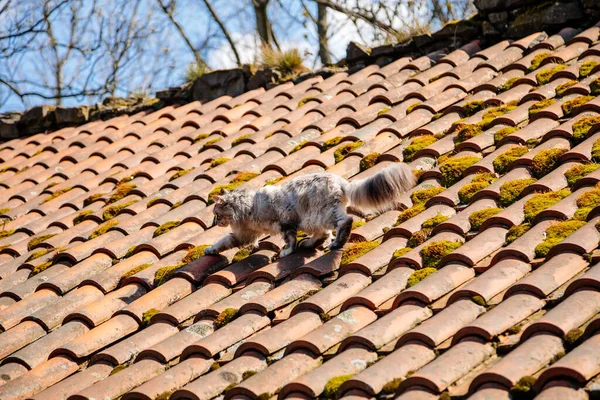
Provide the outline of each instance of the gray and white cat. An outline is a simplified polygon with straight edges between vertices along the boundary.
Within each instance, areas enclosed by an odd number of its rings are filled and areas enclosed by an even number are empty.
[[[286,245],[279,254],[283,257],[293,253],[297,246],[296,231],[301,230],[312,236],[300,243],[300,247],[312,248],[322,243],[330,249],[337,249],[344,246],[349,237],[353,221],[346,211],[348,206],[361,211],[371,211],[380,212],[390,210],[398,204],[398,198],[416,185],[416,178],[407,164],[396,163],[368,178],[351,182],[331,173],[316,173],[297,177],[279,186],[266,186],[257,191],[240,190],[224,191],[218,196],[214,196],[215,204],[214,209],[215,223],[223,228],[231,224],[232,232],[213,245],[205,249],[205,254],[217,254],[227,249],[249,245],[258,248],[258,239],[266,234],[273,235],[282,234]],[[334,240],[330,231],[334,229],[338,230]]]

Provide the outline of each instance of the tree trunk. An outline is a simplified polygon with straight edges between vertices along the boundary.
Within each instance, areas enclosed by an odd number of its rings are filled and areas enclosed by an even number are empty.
[[[327,65],[332,63],[329,49],[328,44],[328,38],[327,34],[328,29],[327,14],[327,6],[318,3],[318,9],[317,26],[319,42],[319,56],[321,61],[323,65]]]
[[[270,25],[267,12],[267,8],[269,0],[253,0],[252,2],[255,10],[256,22],[257,31],[260,37],[261,41],[264,45],[273,45],[273,40],[272,31]]]

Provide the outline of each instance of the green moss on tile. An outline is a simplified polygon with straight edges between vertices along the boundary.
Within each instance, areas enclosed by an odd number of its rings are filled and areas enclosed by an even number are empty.
[[[394,226],[400,225],[402,223],[409,220],[410,219],[419,214],[425,210],[425,206],[422,202],[421,204],[417,204],[412,207],[402,211],[399,215],[396,222]]]
[[[428,200],[444,191],[446,189],[443,187],[431,187],[433,188],[422,189],[413,191],[410,197],[413,205],[422,204],[426,203]]]
[[[596,98],[593,96],[579,96],[571,100],[566,101],[562,103],[561,107],[565,116],[566,116],[570,115],[573,110],[590,101]]]
[[[366,241],[352,244],[343,251],[341,262],[340,266],[344,266],[352,262],[375,248],[381,244],[376,241]]]
[[[380,153],[374,152],[366,155],[361,159],[359,164],[361,172],[366,170],[374,166],[375,165],[377,160],[380,155]]]
[[[103,194],[93,194],[84,199],[83,204],[85,206],[87,206],[91,204],[97,200],[101,200],[105,202],[107,201],[104,199],[103,198]]]
[[[507,91],[513,87],[513,85],[522,77],[514,77],[509,79],[508,79],[504,84],[499,87],[499,91],[502,92],[503,92]]]
[[[232,147],[238,146],[239,144],[243,143],[243,141],[253,135],[251,134],[245,134],[247,135],[243,135],[237,138],[232,141]]]
[[[28,262],[39,258],[53,251],[53,249],[45,248],[43,249],[37,250],[32,252],[26,260],[26,262]]]
[[[595,162],[600,162],[600,139],[598,139],[593,145],[591,153],[592,159]]]
[[[274,178],[266,181],[264,185],[264,186],[268,186],[273,185],[277,183],[286,177],[282,176],[280,177]]]
[[[534,386],[538,378],[531,376],[524,376],[514,385],[510,388],[512,393],[518,395],[527,394],[534,391]]]
[[[473,182],[465,185],[460,189],[458,193],[459,199],[462,204],[468,204],[474,195],[481,190],[489,186],[491,183],[484,181],[480,181],[478,182]]]
[[[204,256],[204,250],[212,245],[206,244],[202,245],[196,246],[188,250],[188,253],[183,258],[181,261],[184,264],[188,264],[201,257]]]
[[[579,82],[575,80],[571,80],[569,81],[564,83],[556,87],[555,92],[557,96],[562,97],[566,91],[568,89],[578,83]]]
[[[452,241],[444,240],[431,243],[427,245],[421,249],[422,263],[423,268],[431,267],[437,267],[442,259],[444,257],[460,247],[463,243],[459,241]]]
[[[576,143],[580,143],[589,137],[589,133],[591,129],[594,125],[600,125],[600,116],[587,116],[577,120],[572,126],[573,134],[573,138]]]
[[[476,124],[462,124],[458,130],[457,129],[457,134],[455,138],[455,143],[461,143],[467,140],[477,136],[483,133],[483,130],[480,125]]]
[[[524,223],[522,224],[513,226],[508,230],[506,238],[506,243],[509,244],[511,243],[527,232],[531,229],[531,224],[529,223]]]
[[[93,211],[91,210],[87,210],[80,212],[73,220],[73,224],[76,225],[80,223],[84,220],[86,216],[93,214]]]
[[[570,330],[564,335],[563,339],[567,345],[572,345],[574,344],[582,337],[584,333],[583,329],[575,328]]]
[[[102,224],[95,230],[90,235],[88,239],[93,239],[106,233],[109,229],[118,225],[120,221],[108,221]]]
[[[3,215],[7,213],[12,209],[9,208],[1,208],[0,211],[0,215]]]
[[[169,221],[162,224],[154,231],[153,236],[154,238],[162,235],[177,227],[181,224],[181,221]]]
[[[519,324],[517,324],[511,327],[512,328],[507,329],[506,333],[510,335],[515,335],[521,332],[522,328],[523,327]]]
[[[322,150],[323,152],[332,148],[336,146],[341,143],[344,138],[345,137],[339,136],[338,136],[324,142],[322,148],[323,146]]]
[[[438,271],[437,270],[437,269],[433,267],[427,267],[417,270],[415,270],[408,278],[406,287],[409,288],[414,286],[424,279],[428,276]]]
[[[501,116],[517,108],[518,106],[518,100],[514,100],[500,106],[493,107],[486,109],[482,116],[482,120],[493,119],[497,117]]]
[[[260,175],[261,174],[250,172],[240,172],[235,175],[235,176],[231,181],[230,183],[235,183],[233,184],[240,183],[244,183],[249,181]]]
[[[353,230],[365,225],[366,223],[366,222],[361,220],[357,220],[353,222],[352,226],[352,230]]]
[[[173,210],[181,206],[183,204],[180,200],[180,202],[177,202],[173,204],[170,208],[170,210]]]
[[[313,96],[308,96],[303,98],[298,102],[297,107],[299,108],[306,104],[309,101],[315,97]]]
[[[181,261],[180,263],[163,267],[157,270],[154,277],[154,287],[158,287],[165,283],[174,276],[174,274],[184,265]]]
[[[209,369],[211,372],[216,370],[220,368],[220,364],[217,362],[213,362],[210,367]]]
[[[120,372],[125,369],[126,369],[127,365],[125,364],[120,364],[113,368],[113,369],[109,375],[110,376],[114,375]]]
[[[483,208],[485,209],[478,210],[472,213],[469,217],[469,221],[471,225],[471,229],[476,231],[480,229],[481,225],[488,219],[502,211],[502,208]]]
[[[137,187],[135,184],[123,183],[117,185],[113,193],[110,197],[107,202],[107,204],[111,204],[116,202],[122,199],[128,195],[130,191],[131,191]]]
[[[394,394],[399,387],[403,380],[402,378],[396,378],[391,381],[386,383],[383,387],[382,389],[382,393],[387,394]]]
[[[138,202],[138,200],[131,200],[126,202],[107,207],[103,212],[102,216],[104,221],[108,221],[117,216],[121,210],[122,210]]]
[[[239,262],[251,255],[251,251],[248,249],[239,249],[233,257],[232,262],[233,263]]]
[[[591,95],[596,96],[600,95],[600,78],[598,78],[596,79],[590,83],[590,89]]]
[[[170,177],[169,181],[172,181],[177,179],[185,175],[194,170],[194,168],[189,168],[191,169],[183,169],[176,172]]]
[[[493,166],[495,171],[499,174],[503,174],[507,172],[512,163],[528,152],[530,150],[525,146],[515,146],[506,151],[495,158],[493,162]]]
[[[593,172],[599,168],[600,166],[599,164],[580,164],[570,168],[570,169],[565,172],[565,177],[569,186],[572,187],[577,181]]]
[[[552,98],[548,99],[545,99],[537,102],[528,108],[528,113],[530,117],[553,104],[556,103],[556,99]]]
[[[484,105],[484,101],[482,100],[476,100],[468,102],[462,107],[462,114],[467,117],[471,116],[482,110]]]
[[[569,220],[551,225],[546,231],[546,237],[544,241],[536,246],[535,251],[536,258],[544,258],[554,246],[561,242],[585,224],[585,221]]]
[[[27,249],[30,251],[36,246],[41,243],[55,236],[55,234],[47,234],[35,237],[29,241],[27,245]]]
[[[120,281],[120,285],[126,279],[148,268],[154,264],[150,263],[146,263],[137,266],[124,273],[121,277]]]
[[[579,78],[582,79],[590,75],[591,71],[599,64],[597,61],[593,60],[588,60],[581,64],[579,68]]]
[[[196,143],[202,140],[207,138],[210,135],[206,133],[200,133],[202,134],[198,134],[194,139],[194,143]]]
[[[365,144],[361,141],[355,141],[357,142],[353,142],[345,144],[336,149],[334,153],[334,159],[336,164],[340,162],[345,159],[348,155]]]
[[[298,151],[304,147],[308,142],[308,140],[302,140],[301,142],[292,148],[289,152],[289,154],[292,154]]]
[[[71,188],[73,187],[67,187],[62,189],[61,189],[54,192],[43,200],[42,203],[43,204],[48,202],[58,197],[63,194],[68,192],[73,189]]]
[[[214,168],[227,162],[231,160],[230,159],[225,157],[221,157],[214,159],[210,164],[210,168]]]
[[[417,106],[421,104],[422,104],[422,102],[418,102],[409,106],[406,111],[406,114],[408,114],[412,113]]]
[[[531,62],[530,66],[528,67],[528,71],[531,72],[535,70],[540,66],[541,62],[551,55],[551,53],[549,52],[539,52],[541,53],[535,55]]]
[[[15,230],[7,230],[3,229],[1,230],[0,231],[0,239],[8,237],[14,234]]]
[[[230,322],[237,318],[238,314],[238,309],[232,308],[227,308],[221,312],[217,317],[214,322],[215,326],[217,329],[222,327],[226,325]]]
[[[47,261],[47,262],[40,264],[36,265],[31,271],[29,277],[30,278],[45,271],[46,270],[51,266],[52,266],[52,261]]]
[[[442,175],[442,182],[443,186],[448,187],[459,181],[462,177],[465,170],[474,164],[480,161],[480,157],[470,156],[466,156],[462,157],[458,157],[449,159],[439,166],[439,169]]]
[[[242,375],[242,379],[244,380],[248,379],[253,376],[257,374],[258,372],[259,371],[251,370],[246,370]]]
[[[383,108],[379,111],[378,111],[377,115],[380,116],[386,113],[391,110],[391,107],[385,107]]]
[[[407,243],[408,248],[409,247],[414,248],[421,245],[422,244],[427,241],[431,232],[431,228],[424,228],[422,229],[417,231],[412,234]]]
[[[525,202],[524,207],[524,211],[525,221],[529,222],[530,221],[537,216],[540,212],[557,203],[564,198],[571,194],[571,191],[568,189],[564,189],[553,192],[549,192],[537,195]]]
[[[407,147],[403,149],[403,155],[404,161],[411,161],[415,154],[419,151],[425,148],[438,140],[434,135],[427,135],[423,136],[415,137]]]
[[[553,76],[557,73],[565,69],[567,65],[559,64],[554,67],[545,69],[536,74],[536,79],[538,83],[540,86],[549,83]]]
[[[200,150],[200,152],[207,150],[211,146],[222,140],[222,137],[217,137],[219,138],[212,139],[205,142]]]
[[[401,257],[412,250],[414,250],[413,249],[409,247],[405,247],[403,248],[402,248],[395,250],[390,260],[390,262],[393,260]]]
[[[160,312],[160,310],[153,308],[150,309],[143,313],[142,318],[142,326],[148,326],[152,318],[153,317]]]
[[[427,228],[431,229],[448,220],[450,218],[449,217],[438,213],[437,215],[428,219],[423,222],[421,227],[427,229]]]
[[[487,307],[488,305],[486,301],[482,296],[476,295],[471,298],[471,299],[474,303],[478,305],[483,307]]]
[[[345,375],[341,375],[331,378],[326,384],[323,391],[322,396],[327,399],[336,399],[336,394],[339,389],[343,383],[350,379],[355,375],[351,374],[347,374]]]
[[[170,399],[173,392],[174,391],[165,391],[157,396],[154,400],[168,400]]]
[[[550,149],[542,150],[533,158],[531,166],[531,170],[534,176],[538,179],[546,175],[554,170],[559,164],[559,158],[568,150],[560,148],[552,148]]]

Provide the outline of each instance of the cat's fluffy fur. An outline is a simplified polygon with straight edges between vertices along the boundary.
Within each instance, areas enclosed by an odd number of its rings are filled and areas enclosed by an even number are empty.
[[[295,178],[279,186],[267,186],[255,192],[244,190],[223,191],[220,196],[215,196],[215,223],[220,226],[232,226],[232,232],[205,250],[205,254],[216,254],[231,248],[249,245],[258,246],[258,239],[266,234],[274,235],[282,234],[285,242],[285,246],[280,256],[290,255],[296,248],[296,236],[299,229],[313,236],[300,243],[300,247],[314,247],[322,243],[331,249],[342,248],[349,238],[353,220],[345,211],[348,206],[366,212],[381,212],[394,208],[398,203],[398,199],[416,184],[416,179],[408,165],[397,163],[386,168],[371,177],[351,182],[331,173],[323,173],[309,174]],[[333,228],[337,230],[336,238],[328,245]]]

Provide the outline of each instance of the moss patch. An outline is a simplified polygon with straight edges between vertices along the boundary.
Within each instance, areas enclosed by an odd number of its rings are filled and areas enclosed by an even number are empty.
[[[189,168],[191,169],[184,169],[180,170],[175,173],[170,177],[169,181],[172,181],[177,179],[187,174],[193,170],[195,169],[193,168]]]
[[[200,150],[200,152],[201,152],[208,149],[211,146],[222,140],[222,137],[217,137],[219,138],[212,139],[205,142]]]
[[[292,154],[298,151],[304,147],[308,142],[308,140],[304,140],[302,141],[291,149],[289,152],[289,154]]]
[[[546,239],[541,243],[536,246],[535,251],[536,258],[544,258],[552,248],[569,236],[586,223],[582,221],[571,220],[569,221],[560,222],[549,227],[546,231]]]
[[[143,313],[142,320],[142,326],[148,326],[150,322],[152,317],[160,312],[161,311],[153,308],[152,308]]]
[[[49,239],[54,236],[56,235],[54,234],[46,234],[34,238],[29,241],[27,245],[27,249],[30,251],[39,244]]]
[[[459,199],[462,204],[468,204],[471,200],[474,195],[481,190],[489,186],[492,183],[488,181],[475,181],[465,185],[460,189],[458,193]]]
[[[249,181],[260,175],[258,173],[248,172],[240,172],[229,182],[235,184],[240,183],[244,183]]]
[[[454,242],[452,241],[444,240],[442,241],[434,242],[426,246],[421,249],[422,263],[424,268],[431,267],[437,267],[442,259],[444,257],[464,244],[458,241]]]
[[[181,261],[183,264],[187,264],[192,262],[201,257],[204,256],[204,252],[206,248],[210,247],[212,245],[204,244],[206,245],[201,245],[191,248],[186,255],[186,256],[183,257]]]
[[[361,242],[355,243],[351,245],[347,248],[343,252],[340,266],[344,266],[348,264],[362,256],[377,247],[380,243],[376,241],[367,241],[365,242]]]
[[[42,249],[35,251],[30,254],[26,261],[27,262],[37,259],[47,254],[52,251],[54,250],[52,249]]]
[[[83,205],[86,206],[87,206],[91,204],[97,200],[101,200],[105,202],[106,200],[102,198],[104,196],[101,194],[93,194],[95,195],[91,195],[85,199],[84,198]]]
[[[95,230],[91,233],[88,239],[93,239],[106,233],[109,229],[118,225],[120,221],[109,221],[102,224]]]
[[[4,230],[0,230],[0,239],[8,237],[14,234],[15,230],[6,230],[2,229]]]
[[[493,119],[499,116],[501,116],[517,108],[518,106],[518,101],[514,100],[500,106],[488,108],[482,116],[482,120],[486,120]]]
[[[425,210],[425,206],[421,203],[402,211],[399,215],[395,224],[395,226],[396,226],[410,219],[419,214]]]
[[[565,335],[563,339],[567,345],[572,345],[576,343],[581,337],[584,333],[583,329],[575,328],[570,330],[565,334]]]
[[[12,209],[8,208],[3,208],[1,209],[0,210],[0,215],[3,215],[7,213]]]
[[[448,220],[449,218],[450,217],[441,214],[437,214],[437,215],[426,220],[422,223],[422,228],[428,229],[427,228],[431,229]]]
[[[543,70],[536,74],[536,79],[539,85],[543,85],[549,83],[553,76],[557,73],[565,69],[566,67],[565,65],[559,64],[552,68],[548,68]]]
[[[268,186],[273,185],[279,182],[280,181],[286,177],[282,176],[280,177],[268,180],[265,182],[264,186]]]
[[[594,144],[592,148],[591,157],[592,155],[592,160],[596,162],[600,162],[600,139],[598,139]]]
[[[465,116],[471,116],[483,109],[484,101],[482,100],[474,100],[476,101],[471,101],[466,103],[462,108],[462,114]]]
[[[579,82],[575,80],[571,80],[569,81],[564,83],[556,87],[555,92],[557,96],[563,96],[567,89],[568,89],[578,83]]]
[[[366,170],[374,166],[377,160],[380,155],[380,153],[374,152],[364,156],[360,161],[359,166],[360,164],[360,170],[361,172]]]
[[[564,198],[571,194],[571,191],[568,189],[564,189],[553,192],[550,192],[537,195],[527,201],[524,205],[524,212],[525,220],[529,222],[530,221],[537,216],[540,212],[557,203]]]
[[[299,108],[306,104],[308,101],[314,98],[313,96],[308,96],[303,98],[298,102],[297,107]]]
[[[157,237],[164,234],[177,227],[181,224],[181,221],[168,221],[159,226],[153,233],[153,237]]]
[[[226,325],[230,322],[234,320],[238,315],[238,309],[232,308],[226,308],[225,310],[221,312],[214,322],[216,328],[220,328]]]
[[[248,370],[243,373],[242,378],[244,380],[248,379],[253,376],[257,374],[258,372],[259,371],[252,370]]]
[[[600,205],[600,188],[597,186],[595,189],[584,193],[578,198],[576,203],[578,208],[573,218],[580,221],[586,221],[589,213],[594,208]]]
[[[41,273],[48,269],[51,265],[52,267],[52,261],[47,261],[47,262],[40,264],[36,265],[31,271],[29,277],[31,277]]]
[[[73,220],[73,224],[76,225],[80,223],[84,220],[86,216],[93,214],[93,211],[91,210],[87,210],[80,212]]]
[[[336,164],[340,162],[351,153],[355,150],[362,146],[365,143],[361,141],[355,141],[357,142],[352,142],[341,146],[335,150],[334,155],[334,159]]]
[[[154,287],[158,287],[165,283],[174,276],[174,275],[184,264],[180,262],[180,263],[163,267],[157,270],[154,277]]]
[[[342,375],[331,378],[326,384],[323,391],[322,396],[325,398],[331,399],[335,398],[338,390],[343,383],[350,379],[355,375],[352,374],[348,374],[346,375]]]
[[[399,387],[403,380],[402,378],[396,378],[391,381],[385,384],[382,389],[382,393],[387,394],[394,394]]]
[[[581,164],[570,168],[570,169],[565,172],[565,176],[567,180],[568,185],[571,187],[580,179],[588,175],[593,172],[600,167],[600,164]]]
[[[483,133],[483,130],[481,126],[477,124],[462,124],[457,131],[457,135],[455,139],[455,143],[461,143],[467,140],[477,136]]]
[[[240,249],[234,256],[232,260],[233,263],[239,262],[243,260],[248,257],[251,253],[252,252],[248,249]]]
[[[407,108],[406,113],[408,114],[412,113],[417,106],[423,103],[419,102],[418,102],[411,105]]]
[[[565,116],[566,116],[570,115],[573,110],[578,107],[594,99],[596,97],[592,96],[580,96],[570,100],[566,101],[562,103],[561,107]]]
[[[410,198],[414,205],[423,204],[433,197],[444,191],[446,189],[443,187],[435,187],[431,188],[416,190],[412,192]]]
[[[508,230],[506,238],[506,243],[509,244],[511,243],[527,232],[531,229],[531,224],[527,223],[523,223],[523,224],[513,226]]]
[[[500,174],[503,174],[507,172],[511,164],[529,151],[529,149],[525,146],[517,146],[511,148],[505,152],[496,157],[493,162],[493,166],[495,171]]]
[[[504,92],[512,88],[513,86],[521,77],[513,77],[508,80],[502,85],[499,87],[499,91],[502,92]]]
[[[442,184],[447,187],[451,186],[462,178],[464,171],[472,165],[480,161],[480,158],[473,156],[465,156],[461,157],[449,159],[439,166],[440,171],[442,175]]]
[[[232,141],[232,147],[234,147],[242,143],[243,141],[251,136],[251,134],[245,134],[247,135],[243,135],[237,138]]]
[[[229,191],[234,189],[257,176],[259,175],[254,173],[248,172],[241,172],[234,177],[230,183],[226,184],[219,185],[212,189],[209,193],[207,197],[207,201],[209,205],[214,203],[214,196],[219,195],[222,190],[229,190]]]
[[[213,168],[223,164],[229,161],[230,161],[230,159],[225,157],[221,157],[214,159],[210,164],[210,168]]]
[[[405,161],[411,161],[415,154],[419,151],[425,148],[438,140],[434,135],[426,135],[424,136],[416,137],[407,147],[403,149],[403,157]]]
[[[117,204],[114,205],[106,208],[103,212],[102,217],[103,215],[103,220],[107,221],[110,220],[118,215],[120,211],[136,203],[137,203],[138,200],[132,200],[123,203]]]
[[[596,96],[600,95],[600,78],[598,78],[596,79],[590,83],[590,90],[592,95]]]
[[[417,284],[428,276],[438,271],[436,270],[438,269],[431,267],[427,267],[415,271],[411,274],[407,281],[407,283],[406,287],[409,288],[416,285]]]
[[[534,176],[538,179],[546,175],[555,169],[559,164],[558,162],[560,157],[568,150],[560,148],[553,148],[540,151],[532,160],[531,170]]]
[[[536,114],[540,111],[546,108],[555,103],[556,103],[556,99],[552,98],[550,99],[546,99],[539,101],[528,108],[528,113],[530,117]]]
[[[393,260],[401,257],[412,250],[413,249],[409,247],[406,247],[402,248],[395,250],[390,260],[390,262]]]
[[[194,143],[196,143],[208,137],[210,135],[206,133],[200,133],[202,134],[198,134],[194,139]]]
[[[148,268],[154,264],[151,263],[146,263],[137,266],[128,271],[121,276],[121,280],[120,281],[121,283],[126,279]]]
[[[485,209],[474,211],[469,217],[469,221],[471,225],[471,230],[479,230],[481,226],[486,220],[502,211],[502,208],[485,208]]]
[[[528,68],[528,72],[531,72],[535,70],[540,66],[541,62],[551,55],[551,53],[549,52],[542,52],[540,53],[535,55],[531,62],[530,66]]]
[[[409,239],[407,243],[407,246],[413,248],[419,246],[425,242],[428,238],[430,233],[431,233],[431,229],[429,228],[424,228],[420,230],[413,233]]]
[[[122,184],[118,184],[115,189],[115,190],[108,200],[107,203],[108,204],[114,203],[122,199],[129,194],[129,192],[137,187],[135,184],[123,183]]]
[[[338,136],[324,142],[322,147],[323,147],[322,151],[324,152],[325,151],[336,146],[341,143],[344,138],[345,137],[339,136]]]
[[[588,76],[595,67],[599,64],[597,61],[593,60],[588,60],[581,64],[579,68],[579,78],[582,79]]]
[[[600,124],[600,116],[588,116],[580,119],[575,122],[572,127],[573,133],[573,138],[576,143],[580,143],[589,137],[589,132],[594,125]]]
[[[511,392],[516,395],[520,395],[527,394],[534,391],[534,386],[537,380],[534,376],[523,376],[517,383],[511,387]]]
[[[498,204],[502,207],[508,207],[518,199],[522,191],[528,186],[534,183],[536,180],[532,178],[527,179],[522,179],[506,182],[500,187],[499,196],[499,200]]]
[[[67,187],[56,191],[50,195],[42,201],[42,204],[46,203],[58,197],[63,194],[68,192],[73,189],[71,188],[73,187]]]

